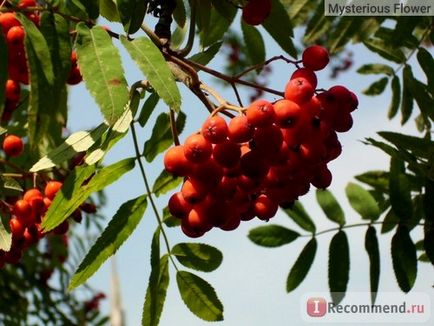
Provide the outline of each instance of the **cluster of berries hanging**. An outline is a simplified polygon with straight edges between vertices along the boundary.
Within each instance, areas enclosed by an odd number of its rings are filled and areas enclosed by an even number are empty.
[[[203,124],[201,131],[188,137],[182,145],[174,146],[167,151],[164,158],[165,169],[173,175],[185,177],[181,190],[171,196],[168,205],[169,210],[172,215],[181,219],[182,230],[189,237],[200,237],[214,226],[225,230],[232,230],[238,227],[241,221],[246,221],[257,217],[262,220],[268,220],[276,214],[279,206],[286,207],[308,192],[311,185],[322,189],[328,187],[332,180],[332,175],[326,164],[339,156],[342,149],[336,133],[348,131],[352,126],[351,112],[357,108],[358,100],[354,93],[343,86],[335,86],[326,91],[315,93],[317,78],[314,71],[323,69],[329,62],[328,52],[321,46],[311,46],[304,51],[302,58],[304,67],[295,71],[286,86],[284,98],[272,103],[265,100],[258,100],[252,103],[237,116],[228,122],[215,111]]]
[[[20,84],[29,85],[29,73],[24,44],[25,38],[25,29],[17,18],[16,12],[12,12],[0,13],[0,33],[2,32],[7,44],[8,56],[8,79],[6,83],[6,101],[4,107],[4,111],[1,120],[5,123],[11,119],[12,114],[19,104],[21,88]],[[34,0],[20,0],[16,8],[18,10],[23,10],[27,18],[38,28],[41,19],[38,12],[30,11],[26,12],[25,9],[37,7],[37,2]],[[80,83],[82,79],[77,63],[77,59],[74,51],[71,55],[71,68],[67,83],[73,85]],[[7,1],[4,5],[10,8],[10,4]]]

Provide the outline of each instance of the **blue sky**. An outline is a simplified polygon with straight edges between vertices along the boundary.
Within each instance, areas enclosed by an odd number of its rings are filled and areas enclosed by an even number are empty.
[[[187,241],[203,242],[218,247],[224,254],[223,263],[217,271],[210,273],[197,273],[213,285],[225,307],[225,320],[219,324],[226,326],[295,325],[303,324],[300,314],[300,298],[307,292],[328,292],[327,273],[328,245],[333,233],[318,236],[318,249],[314,264],[306,279],[296,290],[288,295],[285,290],[286,278],[291,267],[309,238],[301,238],[288,245],[275,249],[259,248],[247,239],[248,230],[265,223],[257,220],[242,223],[236,231],[228,232],[213,230],[198,240],[187,239],[178,228],[167,230],[171,245]],[[358,75],[354,70],[363,64],[382,61],[379,57],[367,51],[361,46],[352,47],[355,63],[352,69],[336,80],[328,80],[329,70],[318,72],[319,87],[325,88],[342,83],[359,95],[359,109],[353,113],[354,125],[350,132],[338,135],[343,147],[343,154],[330,164],[333,180],[330,190],[336,195],[346,214],[347,224],[360,222],[360,218],[350,207],[346,199],[344,190],[347,183],[354,180],[353,176],[368,170],[386,169],[389,163],[388,158],[375,148],[364,145],[359,141],[367,137],[375,137],[376,132],[382,130],[393,130],[412,134],[416,134],[414,122],[410,121],[403,128],[399,123],[399,117],[390,122],[386,119],[390,96],[389,90],[379,97],[366,97],[360,92],[378,78]],[[155,218],[149,207],[138,228],[116,255],[127,326],[140,325],[141,312],[150,270],[149,259],[151,238],[156,226]],[[350,243],[351,270],[348,291],[369,291],[369,262],[364,247],[365,227],[346,230]],[[70,116],[69,127],[71,131],[87,129],[97,125],[102,119],[93,100],[82,85],[70,88]],[[197,326],[207,324],[193,315],[183,303],[177,289],[174,269],[171,267],[171,280],[161,321],[161,326],[182,325]],[[108,205],[102,211],[109,219],[122,203],[145,192],[138,168],[107,189]],[[181,137],[181,141],[200,126],[207,115],[205,108],[184,86],[180,85],[183,98],[182,110],[187,114],[187,127]],[[380,236],[381,267],[380,291],[399,291],[393,272],[390,255],[390,242],[393,232]],[[316,203],[313,190],[301,200],[316,223],[318,231],[336,226],[327,220]],[[428,293],[434,303],[432,265],[419,264],[418,277],[413,290]],[[272,65],[273,69],[270,88],[283,89],[294,68],[283,63],[277,62]],[[106,157],[105,164],[134,155],[131,137],[127,136]],[[91,279],[90,284],[108,292],[110,283],[110,264],[106,263]],[[128,81],[132,83],[144,77],[121,48]],[[231,88],[223,88],[213,78],[200,74],[206,83],[215,87],[231,102],[236,102]],[[152,119],[144,129],[137,131],[142,145],[149,137],[153,119],[168,108],[161,104],[154,113]],[[153,181],[163,168],[161,156],[145,167],[149,176]],[[279,213],[269,222],[283,225],[304,234],[285,214]],[[266,37],[267,58],[284,53],[271,39]],[[223,63],[222,58],[217,58],[211,62],[211,66],[220,71]],[[164,207],[168,197],[163,195],[157,199],[160,208]],[[414,230],[412,236],[414,241],[421,239],[421,230]],[[246,89],[240,87],[244,101],[248,101]],[[265,95],[265,99],[276,100],[275,96]],[[108,310],[108,301],[102,307]],[[114,30],[119,30],[119,26],[114,26]],[[416,76],[421,73],[416,68]]]

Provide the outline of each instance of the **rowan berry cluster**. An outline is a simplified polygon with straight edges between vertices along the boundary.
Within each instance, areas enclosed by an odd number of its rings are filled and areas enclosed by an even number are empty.
[[[4,107],[4,111],[1,120],[5,122],[9,121],[20,100],[21,87],[20,84],[29,85],[29,74],[24,42],[26,35],[25,29],[17,18],[16,13],[12,10],[23,10],[28,19],[33,22],[34,25],[38,27],[40,22],[40,17],[38,12],[34,11],[26,11],[26,8],[33,8],[37,6],[36,0],[20,0],[16,7],[11,7],[7,1],[4,5],[11,8],[11,12],[0,13],[0,33],[2,32],[7,44],[8,56],[8,79],[6,83],[6,101]],[[71,68],[67,83],[73,85],[80,83],[82,79],[77,63],[75,52],[71,53]]]
[[[174,146],[167,151],[164,158],[165,169],[171,174],[185,178],[181,190],[171,196],[168,205],[170,214],[183,220],[181,224],[183,232],[190,237],[199,237],[215,226],[225,230],[233,230],[243,221],[251,220],[255,217],[267,221],[275,215],[279,206],[286,207],[308,192],[311,185],[320,188],[327,188],[332,180],[332,175],[326,164],[339,156],[342,149],[336,133],[348,131],[352,125],[351,112],[357,108],[358,100],[354,93],[343,86],[335,86],[326,91],[316,93],[317,79],[314,71],[323,69],[329,62],[328,52],[320,46],[311,46],[304,51],[302,59],[304,67],[296,70],[286,85],[284,98],[272,103],[265,100],[254,101],[239,115],[231,119],[229,123],[215,111],[202,125],[201,131],[188,137],[182,145]]]

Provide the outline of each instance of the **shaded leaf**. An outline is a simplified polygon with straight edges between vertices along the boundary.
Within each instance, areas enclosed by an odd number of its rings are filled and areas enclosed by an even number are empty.
[[[371,300],[371,304],[375,303],[378,290],[380,270],[380,257],[379,246],[375,228],[373,226],[369,226],[366,233],[365,238],[365,248],[368,254],[370,262],[370,284]]]
[[[314,233],[315,233],[316,229],[315,225],[312,220],[311,218],[304,208],[301,202],[297,200],[291,208],[286,208],[282,210],[299,226],[303,229],[309,232]]]
[[[203,65],[207,65],[215,56],[221,48],[222,42],[217,42],[212,45],[202,52],[200,52],[190,57],[189,60],[190,60]]]
[[[223,306],[218,298],[214,289],[210,284],[201,278],[191,273],[184,271],[178,271],[176,276],[179,292],[185,304],[195,315],[204,320],[209,321],[218,321],[223,320]]]
[[[409,234],[409,230],[404,226],[399,226],[395,234],[392,239],[391,246],[392,259],[393,267],[398,284],[402,291],[406,293],[410,291],[414,284],[417,273],[417,261],[416,248]]]
[[[389,195],[392,208],[395,215],[402,221],[407,221],[412,218],[413,212],[413,206],[412,202],[410,186],[409,181],[405,173],[405,166],[403,161],[397,159],[392,157],[390,165],[389,186]]]
[[[294,264],[290,271],[287,279],[286,288],[287,292],[290,292],[297,288],[303,281],[308,273],[311,267],[314,260],[317,249],[317,242],[316,238],[312,238],[305,246]]]
[[[330,37],[330,42],[329,49],[330,53],[335,53],[343,49],[341,48],[346,45],[359,30],[364,18],[358,17],[342,17],[338,22]]]
[[[184,26],[186,22],[186,9],[183,0],[176,0],[176,5],[173,15],[175,21],[180,27],[184,27]]]
[[[2,175],[0,175],[0,189],[8,189],[22,192],[23,190],[20,184],[14,179],[10,177],[6,177]]]
[[[430,262],[434,265],[434,234],[433,225],[429,224],[429,226],[425,226],[424,231],[424,237],[423,246],[426,254]],[[428,227],[430,226],[431,228]]]
[[[181,225],[181,219],[178,218],[171,215],[169,211],[167,205],[163,210],[163,223],[168,227],[177,227]]]
[[[417,58],[419,63],[421,68],[422,68],[427,78],[428,84],[428,89],[432,91],[431,92],[432,96],[434,96],[434,60],[431,54],[425,48],[421,47],[418,49]]]
[[[248,237],[251,241],[260,246],[267,247],[278,247],[290,243],[299,237],[299,233],[278,225],[267,225],[254,228],[249,231]]]
[[[128,34],[133,34],[139,30],[143,22],[146,12],[149,0],[117,0],[116,2],[119,15],[125,31]]]
[[[384,132],[377,132],[380,136],[393,144],[398,148],[402,148],[411,152],[416,156],[429,158],[434,152],[434,141],[426,138],[422,138],[409,135],[406,135],[399,133],[383,131]]]
[[[365,95],[369,95],[372,96],[382,94],[385,89],[387,85],[388,81],[388,77],[384,77],[373,83],[367,88],[362,91]]]
[[[223,256],[221,252],[216,248],[206,244],[198,243],[179,243],[172,248],[171,252],[177,259],[180,263],[186,267],[205,272],[210,272],[218,268],[222,262]]]
[[[143,154],[148,162],[150,162],[160,153],[170,147],[171,144],[173,143],[171,130],[170,125],[170,119],[169,114],[165,113],[161,113],[158,117],[153,129],[151,137],[144,145],[144,150]],[[184,127],[185,123],[186,115],[182,112],[180,112],[176,120],[176,125],[178,133],[181,133]]]
[[[343,211],[341,207],[336,199],[330,191],[326,190],[319,190],[319,188],[316,192],[316,197],[319,204],[326,215],[328,219],[342,226],[345,224],[345,216]]]
[[[113,0],[99,0],[99,5],[100,13],[103,17],[112,22],[121,22],[120,17],[117,8],[116,2]]]
[[[367,219],[374,220],[378,219],[380,215],[380,210],[377,203],[372,195],[368,191],[364,189],[360,186],[353,183],[348,183],[346,189],[346,194],[350,203],[354,210],[360,214],[363,219]]]
[[[391,119],[396,116],[399,110],[399,106],[401,102],[401,90],[400,81],[399,77],[395,76],[394,76],[391,83],[392,97],[391,102],[389,106],[388,113],[388,118]]]
[[[235,17],[237,11],[235,7],[229,4],[226,4],[226,9],[223,15],[217,11],[215,7],[212,7],[209,13],[209,20],[206,25],[202,29],[200,35],[201,43],[202,47],[207,47],[213,44],[222,40],[224,35],[228,30],[232,22]]]
[[[181,97],[173,75],[170,70],[168,65],[160,51],[150,39],[143,37],[138,38],[132,41],[127,40],[125,37],[121,37],[120,40],[129,53],[132,58],[137,64],[157,93],[170,108],[178,111],[181,103]]]
[[[413,111],[414,101],[414,99],[412,95],[410,90],[411,86],[410,87],[411,81],[411,71],[407,67],[409,66],[405,66],[403,70],[403,91],[402,96],[401,107],[400,108],[402,117],[401,120],[401,124],[404,125],[409,119],[410,118]]]
[[[83,23],[79,23],[76,28],[77,30],[77,37],[76,44],[78,59],[78,64],[87,88],[96,101],[103,115],[110,126],[117,121],[124,111],[129,99],[129,94],[119,53],[117,48],[113,45],[112,40],[108,33],[101,26],[96,26],[90,29]]]
[[[361,74],[385,74],[389,76],[393,76],[394,72],[393,68],[388,65],[382,64],[365,64],[358,69],[357,72]]]
[[[95,175],[95,166],[86,166],[77,168],[71,172],[66,179],[61,189],[57,194],[49,208],[42,222],[42,227],[46,232],[52,230],[67,218],[93,193],[101,190],[118,179],[123,175],[133,169],[135,165],[135,158],[128,158],[101,169]]]
[[[363,42],[366,47],[373,52],[374,52],[386,59],[398,63],[403,63],[406,59],[404,53],[400,49],[393,46],[388,45],[383,39],[379,38],[371,38]]]
[[[389,182],[389,173],[385,171],[379,170],[372,170],[374,171],[369,171],[359,175],[356,175],[355,178],[359,181],[371,186],[376,189],[378,189],[384,192],[388,192]]]
[[[79,266],[76,272],[72,278],[68,287],[71,290],[81,285],[93,275],[107,259],[112,256],[129,237],[135,229],[142,217],[146,209],[147,205],[146,194],[139,197],[128,201],[121,205],[106,228],[97,240]]]
[[[303,40],[307,44],[316,42],[320,37],[330,29],[333,21],[336,17],[324,16],[324,6],[318,5],[313,15],[310,15],[310,20],[308,21],[305,33]]]
[[[165,170],[163,170],[157,178],[153,186],[152,191],[157,197],[162,194],[166,193],[170,190],[178,186],[183,181],[182,178],[174,176],[170,174]]]
[[[262,36],[258,30],[253,26],[248,24],[241,20],[241,26],[245,44],[247,49],[246,54],[248,55],[251,65],[254,65],[265,62],[266,53],[265,46]]]
[[[329,250],[328,273],[328,281],[332,299],[334,304],[337,304],[341,302],[345,295],[349,278],[350,265],[349,246],[347,237],[345,231],[340,231],[334,235],[330,243]]]
[[[139,124],[143,127],[145,126],[148,120],[159,101],[161,99],[160,98],[157,93],[154,92],[147,98],[142,107],[141,110],[138,120]]]

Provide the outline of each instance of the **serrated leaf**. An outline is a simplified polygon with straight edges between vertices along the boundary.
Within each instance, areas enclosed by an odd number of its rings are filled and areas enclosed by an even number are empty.
[[[369,87],[362,91],[364,93],[362,94],[373,96],[381,94],[385,89],[387,85],[388,81],[388,79],[387,77],[383,77],[370,85]]]
[[[152,239],[151,250],[151,270],[142,313],[142,326],[157,326],[159,322],[164,305],[165,300],[169,283],[168,254],[160,258],[160,230],[158,227]]]
[[[405,173],[405,166],[403,161],[397,159],[392,157],[390,165],[389,184],[389,194],[391,206],[394,213],[401,221],[406,221],[410,220],[413,214],[413,205],[411,195],[410,183]]]
[[[260,246],[272,248],[273,247],[278,247],[290,243],[299,237],[299,233],[278,225],[267,225],[254,228],[249,231],[248,237],[251,241]]]
[[[161,113],[158,117],[153,129],[151,137],[144,145],[144,150],[143,154],[148,162],[153,161],[156,156],[163,151],[170,147],[173,142],[172,137],[169,114],[165,113]],[[180,112],[176,120],[176,125],[178,133],[181,133],[184,127],[185,123],[186,115],[182,112]]]
[[[219,321],[223,320],[223,306],[218,298],[214,289],[210,284],[201,278],[191,273],[184,271],[178,271],[176,276],[178,287],[181,297],[186,305],[195,315],[204,320],[209,321]]]
[[[430,53],[425,48],[421,47],[418,49],[417,58],[419,63],[427,78],[428,85],[428,89],[432,91],[431,92],[432,96],[434,96],[434,59]]]
[[[311,218],[304,208],[301,202],[297,200],[291,208],[286,208],[282,210],[299,226],[303,229],[309,232],[314,233],[315,233],[316,229],[315,225]]]
[[[12,234],[7,231],[3,224],[3,222],[1,218],[0,219],[0,250],[6,251],[7,252],[11,249],[12,241]]]
[[[51,230],[60,224],[67,218],[93,193],[101,190],[118,179],[123,175],[133,169],[135,165],[135,158],[128,158],[101,169],[95,175],[95,166],[88,166],[77,168],[67,177],[61,189],[55,197],[42,222],[42,227],[46,232]]]
[[[189,58],[189,60],[193,61],[202,65],[207,65],[215,56],[219,51],[223,43],[224,42],[217,42],[212,45],[205,50],[205,51],[197,53]]]
[[[417,273],[417,259],[416,248],[409,234],[409,230],[404,226],[400,225],[392,239],[391,246],[391,250],[393,267],[398,284],[403,292],[408,293],[414,285]]]
[[[163,209],[163,223],[168,227],[177,227],[181,225],[181,219],[173,216],[171,215],[167,206]]]
[[[160,51],[151,40],[143,37],[138,38],[132,41],[128,41],[125,37],[121,37],[120,40],[131,56],[157,93],[170,108],[178,111],[181,103],[181,97],[173,75],[170,70],[168,65]]]
[[[186,267],[191,268],[195,270],[206,272],[210,272],[218,268],[222,262],[223,256],[220,250],[216,248],[206,244],[198,243],[179,243],[172,248],[171,252],[177,259],[180,263]]]
[[[163,170],[157,178],[153,186],[152,191],[157,197],[162,194],[166,193],[170,190],[176,187],[181,184],[182,180],[182,178],[174,176],[170,174],[165,170]]]
[[[77,34],[76,46],[78,59],[78,64],[87,88],[100,108],[101,112],[109,125],[115,123],[122,114],[129,99],[129,93],[118,49],[114,45],[111,38],[104,28],[97,26],[90,29],[83,23],[79,23],[76,28]]]
[[[223,39],[224,34],[227,32],[232,22],[235,17],[237,11],[234,6],[228,5],[226,11],[223,15],[218,12],[213,6],[210,11],[209,22],[202,29],[200,34],[201,44],[202,47],[207,47]]]
[[[78,268],[71,280],[68,289],[71,290],[79,286],[88,280],[100,267],[108,258],[112,256],[129,237],[135,229],[142,217],[147,207],[147,202],[146,195],[141,196],[128,201],[121,205],[106,228],[87,254]]]
[[[393,68],[388,65],[382,64],[365,64],[358,69],[357,72],[361,74],[385,74],[389,76],[393,76],[394,72]]]
[[[365,249],[368,253],[370,264],[369,271],[370,269],[370,284],[371,300],[371,304],[375,303],[378,290],[379,283],[380,267],[380,257],[379,246],[375,228],[373,226],[369,226],[366,233],[365,238]]]
[[[5,92],[6,82],[8,78],[8,50],[6,41],[1,26],[0,28],[0,117],[2,116],[5,102]]]
[[[117,0],[116,2],[119,15],[125,31],[128,34],[133,34],[137,32],[140,28],[143,22],[146,12],[149,0]]]
[[[402,117],[401,120],[401,125],[404,125],[409,119],[410,118],[413,111],[414,101],[414,99],[412,95],[410,90],[411,86],[411,72],[410,68],[406,68],[409,66],[405,66],[403,70],[403,91],[402,96],[401,107],[400,108]]]
[[[388,113],[388,118],[391,119],[395,117],[399,110],[399,106],[401,101],[401,88],[400,81],[399,77],[395,76],[394,76],[391,83],[392,98],[389,106]]]
[[[377,220],[380,215],[380,210],[378,205],[373,196],[366,190],[360,186],[353,183],[348,183],[346,189],[346,194],[350,203],[354,210],[360,214],[363,219]]]
[[[316,197],[318,202],[328,219],[340,225],[341,226],[345,225],[345,216],[343,211],[341,207],[336,199],[330,191],[326,190],[319,190],[319,188],[316,192]]]
[[[329,250],[328,273],[328,281],[331,294],[332,300],[335,305],[341,302],[345,295],[349,278],[350,265],[349,246],[347,237],[345,231],[340,231],[334,235],[330,243]]]
[[[0,175],[0,189],[8,189],[22,192],[23,190],[20,184],[14,179],[10,177],[6,177],[2,175]]]
[[[266,53],[265,46],[261,33],[253,26],[246,23],[242,20],[241,22],[241,26],[245,44],[247,49],[246,54],[248,55],[251,65],[254,65],[265,62]]]
[[[281,48],[286,52],[293,57],[297,57],[297,52],[295,48],[291,38],[293,35],[293,29],[288,13],[282,4],[279,0],[272,0],[272,9],[270,14],[265,20],[262,25],[265,29]]]
[[[383,39],[377,38],[371,38],[363,42],[366,47],[373,52],[378,54],[384,58],[388,60],[393,61],[397,63],[403,63],[406,59],[404,54],[399,48],[393,47],[387,44]]]
[[[112,22],[121,22],[120,17],[117,9],[116,2],[113,0],[100,0],[99,3],[99,7],[101,16]]]
[[[103,123],[96,128],[90,132],[86,131],[80,131],[72,134],[58,147],[43,157],[36,163],[32,167],[29,172],[36,172],[53,167],[59,165],[65,161],[70,159],[79,152],[85,151],[91,147],[103,134],[109,127]]]
[[[141,127],[144,127],[149,119],[153,111],[158,103],[160,98],[157,93],[152,93],[146,100],[143,105],[139,116],[138,121]]]
[[[294,264],[291,269],[288,276],[286,284],[286,289],[288,293],[292,291],[298,287],[303,281],[307,275],[311,267],[314,260],[317,249],[317,243],[316,238],[312,238],[305,246]]]

